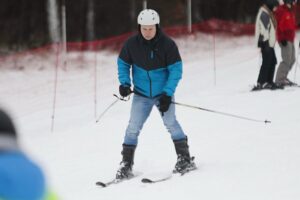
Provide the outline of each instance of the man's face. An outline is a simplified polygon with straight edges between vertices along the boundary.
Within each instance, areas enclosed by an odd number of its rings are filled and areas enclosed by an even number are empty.
[[[147,40],[150,40],[154,38],[156,34],[156,25],[141,25],[141,33],[143,37]]]

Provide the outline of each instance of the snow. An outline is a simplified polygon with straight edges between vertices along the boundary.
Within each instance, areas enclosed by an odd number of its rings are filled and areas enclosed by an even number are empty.
[[[95,181],[108,181],[113,178],[121,160],[121,146],[129,117],[131,102],[117,102],[101,119],[99,123],[95,123],[96,119],[115,99],[112,94],[118,92],[117,68],[116,64],[117,54],[107,51],[102,51],[97,54],[97,61],[94,53],[69,53],[67,70],[60,68],[58,72],[53,131],[51,133],[54,95],[55,65],[55,53],[35,56],[25,55],[16,62],[8,60],[1,62],[0,83],[0,106],[9,110],[16,122],[23,149],[43,168],[47,176],[49,187],[53,190],[64,200],[94,200],[98,199],[113,200],[121,198],[125,200],[182,199],[229,200],[300,200],[300,137],[299,133],[300,111],[299,107],[300,89],[294,88],[272,91],[248,92],[257,80],[261,58],[258,50],[253,43],[253,37],[244,36],[235,38],[222,35],[216,37],[216,86],[214,80],[213,38],[209,35],[198,34],[176,39],[184,61],[184,74],[176,93],[176,101],[182,103],[260,120],[271,120],[272,124],[267,124],[239,119],[185,107],[177,106],[177,118],[188,136],[191,154],[196,157],[197,170],[182,177],[175,177],[169,181],[147,185],[140,182],[141,178],[163,177],[168,175],[175,165],[176,159],[174,147],[169,135],[163,125],[157,110],[153,110],[141,133],[135,159],[134,172],[138,177],[121,184],[105,188],[95,187]],[[295,66],[288,77],[294,81]],[[279,47],[275,46],[278,60],[281,60]],[[299,70],[295,81],[300,82]],[[95,75],[95,63],[97,63],[97,70]]]

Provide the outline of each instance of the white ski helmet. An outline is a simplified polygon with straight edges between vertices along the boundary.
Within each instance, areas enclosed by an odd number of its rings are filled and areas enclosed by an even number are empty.
[[[139,13],[137,21],[139,25],[153,25],[158,24],[160,23],[160,19],[158,13],[154,10],[150,9],[146,9],[144,10]]]

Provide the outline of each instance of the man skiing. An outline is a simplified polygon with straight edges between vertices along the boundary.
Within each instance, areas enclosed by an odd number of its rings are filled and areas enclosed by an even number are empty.
[[[252,89],[253,91],[263,89],[275,89],[282,88],[275,84],[273,81],[274,74],[277,61],[275,53],[274,48],[276,41],[276,34],[275,32],[277,24],[274,16],[272,11],[275,10],[278,5],[278,0],[263,0],[263,4],[260,8],[256,18],[255,35],[255,40],[258,46],[261,50],[262,56],[262,63],[259,74],[256,86]]]
[[[277,39],[281,48],[281,52],[282,60],[277,70],[275,82],[283,86],[291,86],[296,84],[292,82],[287,78],[288,74],[295,62],[295,47],[294,42],[296,30],[296,21],[295,14],[293,11],[293,7],[296,1],[292,0],[283,0],[284,4],[278,7],[278,8],[275,12],[276,19],[278,23],[277,29],[276,31],[277,35]]]
[[[146,9],[141,11],[137,18],[138,26],[138,33],[127,40],[124,45],[118,58],[118,78],[120,83],[119,92],[122,97],[126,97],[134,93],[132,103],[130,120],[124,138],[122,154],[123,158],[116,175],[116,179],[121,179],[133,177],[132,168],[134,161],[134,154],[138,141],[138,137],[144,123],[150,114],[153,107],[156,106],[160,112],[164,124],[169,132],[174,143],[177,156],[177,162],[175,166],[174,173],[184,173],[197,167],[190,156],[187,138],[176,119],[175,112],[175,105],[171,103],[174,99],[174,93],[179,81],[182,77],[182,61],[177,47],[174,41],[162,32],[160,26],[160,19],[158,13],[151,9]],[[132,81],[129,73],[132,72]],[[130,89],[133,82],[133,91]]]

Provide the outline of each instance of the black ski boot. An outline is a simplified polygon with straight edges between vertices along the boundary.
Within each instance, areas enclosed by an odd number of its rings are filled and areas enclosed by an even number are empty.
[[[284,89],[284,85],[279,84],[275,83],[271,83],[271,89],[270,87],[271,90]]]
[[[175,146],[175,148],[177,155],[177,162],[173,171],[173,173],[179,173],[183,174],[188,172],[197,168],[193,160],[194,160],[194,157],[190,157],[189,148],[187,142],[187,137],[186,139],[173,141]]]
[[[251,90],[252,91],[258,91],[263,89],[262,84],[258,83],[256,83],[258,84],[254,86]]]
[[[134,154],[136,146],[132,145],[129,145],[123,144],[123,149],[121,153],[123,157],[122,162],[121,160],[120,166],[117,172],[116,177],[117,180],[128,179],[132,177],[133,177],[132,168],[133,164]]]

